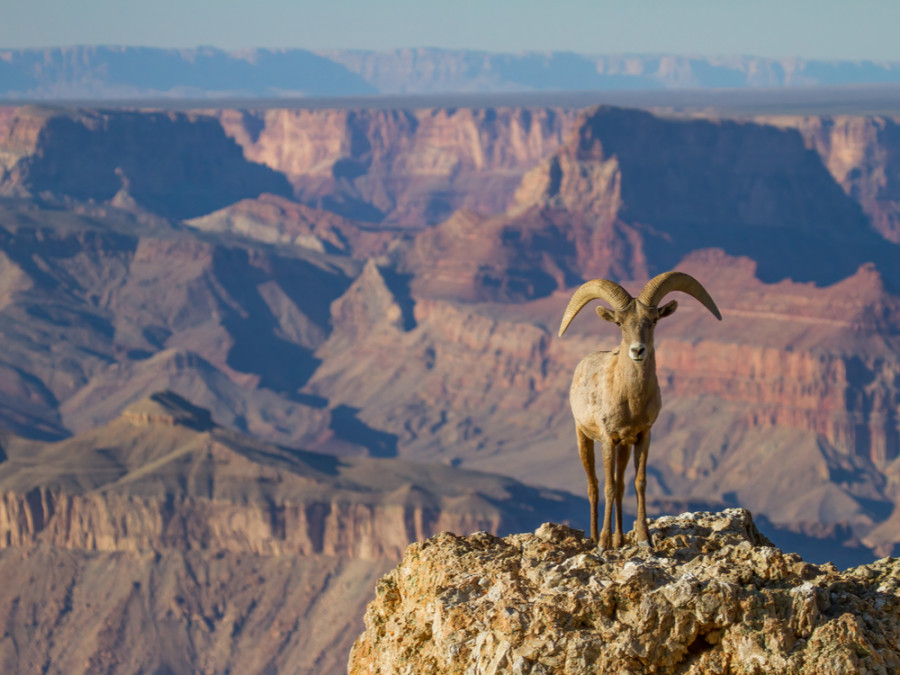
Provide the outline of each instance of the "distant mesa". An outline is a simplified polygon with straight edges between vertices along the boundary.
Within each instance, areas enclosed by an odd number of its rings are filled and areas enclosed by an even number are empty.
[[[328,96],[375,94],[377,90],[358,75],[335,61],[303,49],[283,50],[258,49],[228,52],[210,47],[180,50],[143,47],[78,46],[59,48],[5,50],[0,53],[0,97],[22,99],[171,98],[184,97],[203,98],[213,95],[231,97]]]
[[[207,47],[180,50],[145,47],[100,46],[78,46],[61,48],[0,50],[0,97],[11,99],[117,99],[238,98],[365,97],[376,94],[399,95],[446,93],[600,91],[619,90],[781,88],[900,82],[900,66],[896,62],[807,60],[795,58],[776,59],[750,56],[691,56],[667,54],[621,54],[589,55],[566,52],[537,52],[509,53],[429,48],[404,48],[386,51],[350,50],[252,49],[228,51]]]

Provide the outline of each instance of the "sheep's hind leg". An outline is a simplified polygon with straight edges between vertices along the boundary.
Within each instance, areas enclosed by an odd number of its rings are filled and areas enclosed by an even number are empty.
[[[615,447],[616,470],[616,480],[615,509],[616,527],[612,542],[613,548],[618,548],[622,546],[624,542],[624,538],[622,504],[625,486],[624,483],[624,476],[630,456],[631,449],[631,445],[620,445]]]
[[[598,504],[599,496],[598,481],[595,466],[594,441],[576,427],[579,454],[587,476],[588,484],[588,493],[590,504],[590,515],[591,537],[594,542],[598,542]]]
[[[649,429],[638,438],[634,448],[635,476],[635,488],[637,495],[637,514],[634,527],[638,545],[652,547],[653,543],[647,524],[645,503],[646,471],[651,435]]]

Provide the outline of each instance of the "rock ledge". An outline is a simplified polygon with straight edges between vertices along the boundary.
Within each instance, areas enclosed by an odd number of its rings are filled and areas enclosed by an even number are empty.
[[[365,617],[366,629],[352,648],[349,674],[460,674],[705,673],[895,673],[900,667],[900,560],[888,558],[840,573],[833,565],[816,566],[776,548],[759,532],[746,509],[729,509],[719,513],[700,512],[658,518],[650,524],[656,545],[653,551],[628,544],[620,550],[600,552],[577,530],[547,522],[534,532],[498,538],[481,531],[465,538],[445,532],[408,548],[400,565],[380,580]]]

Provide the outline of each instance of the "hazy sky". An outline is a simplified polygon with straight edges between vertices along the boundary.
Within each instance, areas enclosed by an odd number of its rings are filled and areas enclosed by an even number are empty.
[[[764,56],[845,59],[869,58],[900,61],[900,0],[296,0],[141,0],[0,0],[0,48],[36,47],[87,44],[186,47],[209,45],[225,48],[268,47],[385,49],[422,46],[519,52],[524,50],[611,53],[747,54]]]

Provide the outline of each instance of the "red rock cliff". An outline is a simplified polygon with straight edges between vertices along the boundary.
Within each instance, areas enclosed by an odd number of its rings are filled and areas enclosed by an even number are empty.
[[[344,214],[401,225],[419,227],[436,222],[462,207],[493,213],[502,212],[507,206],[522,175],[559,146],[574,120],[574,113],[558,109],[487,109],[361,110],[272,110],[256,113],[224,111],[219,115],[224,128],[244,149],[246,158],[266,165],[288,176],[302,200],[321,203]]]

